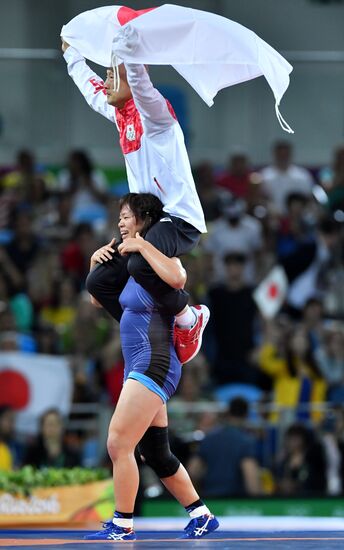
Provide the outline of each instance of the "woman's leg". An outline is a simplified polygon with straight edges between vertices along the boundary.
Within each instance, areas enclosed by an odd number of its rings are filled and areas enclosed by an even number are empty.
[[[183,532],[182,539],[198,539],[211,533],[219,527],[219,522],[199,497],[194,487],[188,474],[183,466],[170,451],[168,440],[167,426],[168,422],[166,406],[161,406],[152,420],[151,424],[144,437],[140,442],[139,449],[143,456],[148,455],[147,463],[152,466],[169,492],[183,505],[190,517],[190,520]]]
[[[134,455],[135,448],[152,422],[162,404],[161,398],[136,380],[128,379],[124,385],[115,411],[110,423],[108,439],[108,451],[113,463],[114,487],[116,509],[123,513],[133,513],[139,482],[139,476],[137,464]]]
[[[166,488],[180,503],[184,507],[189,506],[200,498],[194,487],[190,478],[184,466],[180,463],[176,473],[170,476],[160,478]],[[150,427],[155,427],[166,428],[168,425],[168,418],[166,405],[162,405],[151,422]]]

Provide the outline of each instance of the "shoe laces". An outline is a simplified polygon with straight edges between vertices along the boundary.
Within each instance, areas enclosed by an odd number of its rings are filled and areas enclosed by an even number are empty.
[[[192,533],[194,530],[198,525],[198,518],[192,518],[189,522],[184,529],[184,531],[188,533]]]
[[[117,532],[118,531],[123,532],[121,531],[129,532],[133,530],[132,528],[125,528],[118,525],[113,522],[114,521],[110,519],[103,523],[103,529],[111,532],[113,531]]]
[[[189,343],[187,344],[193,343],[198,339],[201,329],[201,324],[199,321],[199,317],[194,325],[195,326],[190,329],[183,329],[177,326],[176,327],[176,331],[178,335],[178,339],[183,343]]]
[[[115,526],[115,525],[111,519],[109,520],[108,520],[104,522],[103,521],[102,528],[106,530],[110,530],[114,528]]]

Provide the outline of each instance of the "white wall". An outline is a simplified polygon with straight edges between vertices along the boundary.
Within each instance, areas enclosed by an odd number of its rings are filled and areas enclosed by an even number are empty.
[[[41,160],[60,163],[69,147],[88,147],[98,163],[121,164],[121,156],[116,145],[115,127],[91,111],[67,77],[63,60],[49,61],[8,61],[0,59],[0,116],[3,122],[3,132],[0,136],[0,162],[11,161],[16,149],[25,145],[34,148]],[[271,143],[275,138],[289,138],[280,128],[274,113],[274,101],[270,88],[262,78],[220,92],[210,110],[172,68],[158,68],[150,71],[155,83],[177,83],[187,94],[191,131],[189,149],[191,160],[196,161],[206,158],[218,163],[224,162],[229,152],[237,148],[246,149],[255,163],[263,163],[269,160]],[[344,52],[344,4],[323,7],[307,0],[190,0],[182,3],[195,8],[215,11],[249,27],[280,51],[315,50],[334,50]],[[330,159],[333,147],[343,139],[344,119],[344,63],[309,63],[295,63],[290,86],[281,105],[281,112],[296,132],[290,139],[294,143],[297,161],[309,164],[325,163]],[[113,4],[106,0],[99,2],[86,0],[0,0],[0,47],[59,48],[59,30],[63,24],[79,12],[100,5]],[[133,0],[129,5],[135,8],[160,5],[154,1],[141,2]]]

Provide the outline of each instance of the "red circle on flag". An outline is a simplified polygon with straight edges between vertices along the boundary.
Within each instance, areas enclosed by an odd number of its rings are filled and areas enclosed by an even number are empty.
[[[2,370],[0,373],[0,405],[8,405],[17,410],[23,409],[28,405],[30,398],[30,387],[25,377],[20,372],[11,370]]]
[[[143,14],[153,10],[157,8],[148,8],[139,10],[135,10],[131,8],[125,6],[121,6],[117,13],[117,18],[121,26],[125,25],[128,22]]]
[[[273,283],[269,286],[268,291],[269,298],[275,299],[278,296],[279,292],[278,286],[275,284]]]

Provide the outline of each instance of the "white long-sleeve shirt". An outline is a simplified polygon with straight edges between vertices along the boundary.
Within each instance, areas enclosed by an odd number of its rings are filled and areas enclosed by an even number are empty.
[[[158,196],[164,205],[165,211],[188,222],[204,234],[206,229],[203,211],[195,186],[182,130],[171,106],[168,102],[153,85],[144,66],[133,64],[126,64],[128,82],[134,99],[128,101],[123,109],[117,109],[107,103],[104,82],[89,68],[84,59],[75,48],[69,47],[64,54],[69,74],[91,107],[116,125],[119,131],[120,143],[125,161],[130,192],[148,192]]]

